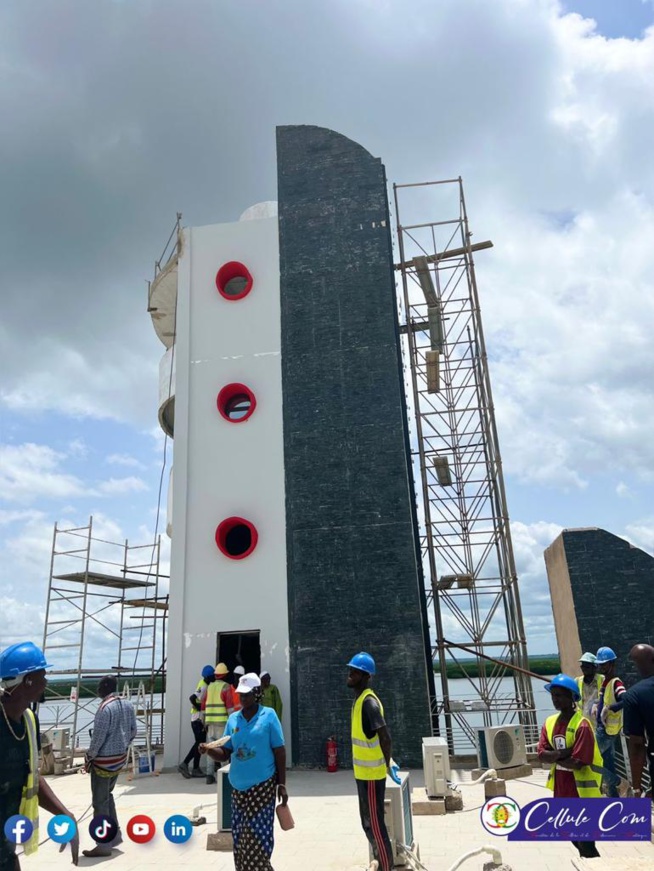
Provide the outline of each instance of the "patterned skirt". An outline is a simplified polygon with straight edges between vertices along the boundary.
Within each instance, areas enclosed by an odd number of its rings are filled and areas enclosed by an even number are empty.
[[[244,791],[232,789],[232,831],[234,847],[234,859],[236,871],[273,871],[270,861],[274,845],[274,823],[276,799],[276,777],[271,778]]]

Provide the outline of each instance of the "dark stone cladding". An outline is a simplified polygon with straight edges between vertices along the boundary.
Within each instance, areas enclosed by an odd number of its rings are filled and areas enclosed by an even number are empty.
[[[421,766],[421,737],[431,734],[428,692],[428,640],[415,528],[415,509],[409,463],[385,172],[382,164],[359,145],[330,130],[309,126],[278,127],[277,142],[281,291],[282,366],[291,680],[294,764],[314,768],[325,764],[325,740],[333,734],[338,739],[341,764],[351,765],[349,733],[352,693],[346,686],[346,662],[362,649],[374,655],[379,670],[373,685],[382,700],[393,740],[395,759],[404,766]]]
[[[618,656],[617,672],[628,687],[639,679],[637,673],[628,657],[631,647],[638,643],[654,644],[654,558],[620,537],[601,529],[583,529],[579,530],[566,530],[562,533],[582,651],[596,652],[600,646],[610,646]]]

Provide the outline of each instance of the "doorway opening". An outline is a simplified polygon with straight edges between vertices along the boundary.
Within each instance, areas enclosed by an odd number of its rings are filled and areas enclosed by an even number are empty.
[[[254,672],[258,675],[261,670],[260,630],[250,630],[246,631],[224,632],[217,633],[217,662],[224,662],[232,673],[236,666],[240,665],[244,668],[246,673]]]

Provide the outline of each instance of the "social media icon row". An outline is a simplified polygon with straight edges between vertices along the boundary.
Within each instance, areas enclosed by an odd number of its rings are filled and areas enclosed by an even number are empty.
[[[49,838],[57,844],[67,844],[77,835],[77,826],[74,820],[66,815],[56,815],[49,820],[47,829]],[[164,822],[163,831],[167,840],[174,844],[185,844],[192,837],[193,827],[188,818],[182,815],[173,815]],[[6,820],[4,827],[5,837],[11,842],[18,845],[26,843],[32,836],[34,829],[32,821],[24,815],[15,815]],[[153,820],[145,815],[136,815],[129,820],[126,826],[127,835],[134,843],[145,844],[152,840],[156,833],[156,826]],[[101,844],[110,844],[118,835],[118,823],[108,816],[99,815],[93,818],[89,826],[89,834],[94,841]]]
[[[127,837],[135,843],[142,844],[150,842],[156,834],[156,826],[153,820],[145,815],[136,815],[129,820],[126,826]],[[166,820],[163,827],[164,835],[171,843],[180,844],[187,842],[192,836],[193,828],[187,817],[180,815],[173,815]],[[118,834],[118,826],[115,820],[107,816],[100,815],[93,818],[89,827],[89,833],[96,842],[102,844],[110,844]]]

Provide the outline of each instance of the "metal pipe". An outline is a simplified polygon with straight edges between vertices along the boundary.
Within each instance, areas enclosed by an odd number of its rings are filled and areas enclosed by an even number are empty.
[[[536,678],[544,682],[548,682],[548,678],[512,664],[489,656],[478,651],[470,648],[464,645],[454,643],[445,640],[445,644],[449,647],[455,647],[470,653],[474,656],[488,660],[504,667],[509,668],[520,673]]]

